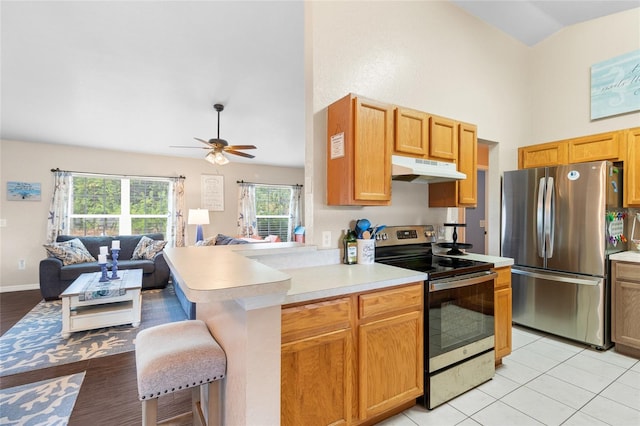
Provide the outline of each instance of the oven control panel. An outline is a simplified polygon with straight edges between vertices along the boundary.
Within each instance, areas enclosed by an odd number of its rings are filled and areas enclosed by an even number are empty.
[[[436,233],[433,225],[413,225],[411,226],[389,226],[385,228],[384,237],[376,242],[377,247],[402,245],[411,244],[417,244],[432,243],[436,241]]]

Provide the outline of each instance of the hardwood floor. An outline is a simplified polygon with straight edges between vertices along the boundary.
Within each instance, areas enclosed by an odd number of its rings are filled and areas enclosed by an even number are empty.
[[[86,371],[85,377],[70,420],[70,425],[84,426],[88,424],[110,426],[141,425],[141,404],[138,399],[135,358],[135,351],[38,370],[0,377],[0,388],[6,388]],[[38,289],[18,292],[0,293],[0,329],[3,334],[36,305],[42,299]],[[190,389],[161,397],[159,401],[159,420],[172,417],[190,410]]]

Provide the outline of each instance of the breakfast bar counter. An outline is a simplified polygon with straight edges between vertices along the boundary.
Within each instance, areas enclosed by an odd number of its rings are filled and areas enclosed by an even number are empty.
[[[425,280],[426,274],[380,264],[362,265],[341,265],[331,250],[318,250],[314,247],[296,243],[264,243],[229,246],[165,248],[165,256],[176,282],[189,300],[196,303],[196,317],[206,322],[210,330],[227,355],[227,372],[223,394],[223,424],[261,424],[278,425],[280,419],[281,305],[400,285]],[[329,264],[325,263],[328,258],[335,260]]]

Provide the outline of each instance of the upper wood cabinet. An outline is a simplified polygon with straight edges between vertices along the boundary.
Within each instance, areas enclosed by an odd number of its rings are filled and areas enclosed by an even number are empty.
[[[547,143],[523,147],[518,148],[518,165],[519,169],[553,166],[564,164],[567,164],[568,160],[567,142],[550,142],[552,143]]]
[[[623,132],[616,131],[570,139],[566,141],[568,150],[568,164],[575,163],[604,160],[619,161],[624,160],[625,154],[621,148],[625,145],[622,141]]]
[[[423,112],[405,108],[397,107],[395,110],[395,142],[394,151],[398,153],[409,154],[415,155],[421,157],[427,156],[429,147],[429,115]]]
[[[519,156],[518,165],[519,169],[604,160],[624,163],[623,184],[624,200],[623,207],[640,207],[640,127],[574,138],[560,141],[522,147],[518,149]]]
[[[457,123],[457,130],[458,133],[457,166],[458,171],[466,174],[467,178],[462,181],[434,183],[429,185],[429,207],[469,207],[477,205],[477,126],[465,123]]]
[[[625,207],[640,207],[640,127],[629,129],[626,133],[627,150],[626,157],[627,161],[625,161],[623,174],[624,178],[624,189]]]
[[[391,153],[393,145],[393,106],[369,100],[350,94],[328,106],[327,175],[327,205],[389,205],[391,198]]]
[[[429,158],[436,159],[441,159],[455,162],[458,158],[458,123],[452,119],[431,115],[429,121],[430,134],[429,143]]]

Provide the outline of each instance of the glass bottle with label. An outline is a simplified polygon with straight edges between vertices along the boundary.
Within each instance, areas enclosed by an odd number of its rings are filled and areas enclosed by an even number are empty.
[[[346,228],[345,233],[343,238],[344,252],[344,264],[353,264],[357,263],[357,239],[354,231]]]

